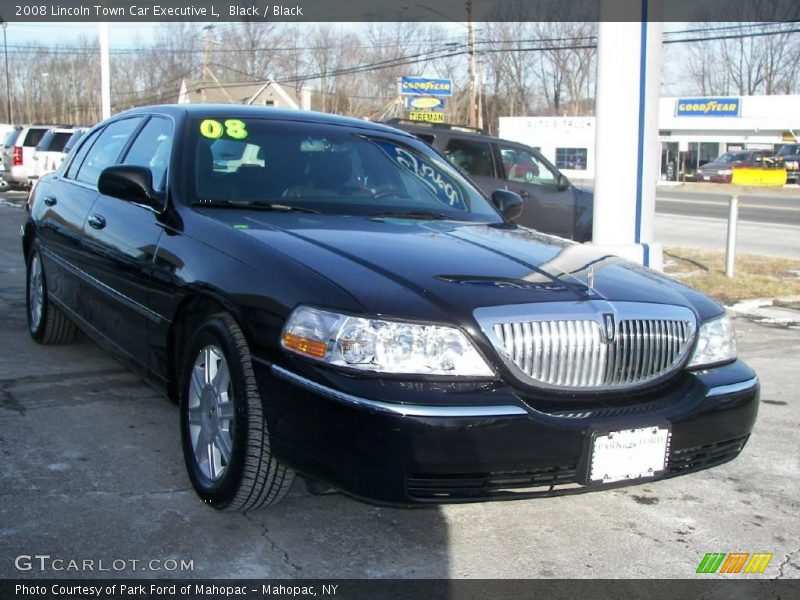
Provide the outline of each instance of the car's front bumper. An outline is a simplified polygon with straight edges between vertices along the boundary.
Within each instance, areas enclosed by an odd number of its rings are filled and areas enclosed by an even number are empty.
[[[699,174],[697,180],[702,182],[719,183],[730,183],[732,180],[732,174],[704,173],[700,175]]]
[[[437,502],[455,502],[553,495],[590,491],[618,485],[586,486],[590,441],[594,432],[668,424],[672,432],[668,470],[662,477],[674,476],[720,464],[737,456],[752,430],[758,409],[759,383],[754,373],[742,362],[678,377],[679,381],[655,389],[631,403],[599,403],[593,408],[582,407],[557,409],[552,402],[542,411],[503,385],[471,390],[424,384],[407,384],[408,397],[414,404],[398,404],[398,384],[385,385],[385,394],[373,393],[383,385],[380,381],[366,382],[371,398],[353,392],[362,385],[356,378],[325,381],[259,360],[255,366],[266,410],[273,452],[292,467],[357,497],[380,503],[404,505]],[[420,404],[426,388],[434,403]]]

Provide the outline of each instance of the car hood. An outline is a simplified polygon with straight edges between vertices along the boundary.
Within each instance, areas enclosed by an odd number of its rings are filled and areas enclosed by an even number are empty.
[[[717,171],[722,170],[731,169],[735,167],[746,166],[750,164],[749,162],[745,161],[737,161],[729,163],[714,162],[706,163],[699,168],[699,170],[706,171]]]
[[[261,213],[249,211],[237,217],[228,211],[217,211],[216,218],[226,220],[241,233],[302,263],[347,291],[357,299],[366,313],[430,319],[432,305],[445,316],[472,311],[479,307],[537,302],[572,302],[598,299],[678,305],[692,308],[702,319],[708,314],[722,312],[718,305],[704,296],[668,278],[615,256],[601,254],[590,246],[578,244],[521,227],[445,221],[429,221],[286,213]]]

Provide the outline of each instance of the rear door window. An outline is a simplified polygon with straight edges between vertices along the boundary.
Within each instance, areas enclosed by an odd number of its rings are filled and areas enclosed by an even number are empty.
[[[452,138],[448,143],[446,148],[443,154],[454,164],[471,175],[479,177],[495,177],[491,148],[488,143]]]
[[[71,162],[67,171],[66,177],[70,179],[74,179],[84,159],[94,143],[102,131],[101,129],[98,129],[89,136],[81,146]]]
[[[126,165],[133,165],[145,167],[151,169],[153,189],[158,192],[164,189],[167,169],[171,152],[172,138],[172,125],[166,118],[154,117],[143,128],[130,148],[123,162]]]
[[[90,149],[77,172],[76,179],[81,182],[96,186],[101,172],[107,167],[116,164],[122,150],[131,135],[141,122],[142,118],[138,117],[113,122],[105,128]]]
[[[23,141],[22,145],[29,147],[36,147],[41,140],[49,130],[46,128],[30,128],[27,133]]]

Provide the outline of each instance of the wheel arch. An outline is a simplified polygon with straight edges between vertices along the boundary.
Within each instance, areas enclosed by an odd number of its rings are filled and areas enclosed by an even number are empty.
[[[167,393],[170,400],[176,403],[180,401],[181,361],[181,349],[189,340],[195,328],[206,318],[216,313],[223,312],[230,314],[245,334],[245,338],[249,338],[242,319],[240,311],[234,304],[224,297],[209,293],[196,293],[183,298],[175,311],[167,336]]]
[[[23,256],[27,265],[27,263],[36,233],[36,229],[34,224],[31,220],[27,220],[23,227],[22,242]]]

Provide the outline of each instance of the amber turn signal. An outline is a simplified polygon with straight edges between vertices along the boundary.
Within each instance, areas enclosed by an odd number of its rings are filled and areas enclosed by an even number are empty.
[[[298,336],[287,332],[283,337],[283,345],[287,348],[314,358],[321,359],[325,357],[328,345],[320,341]]]

